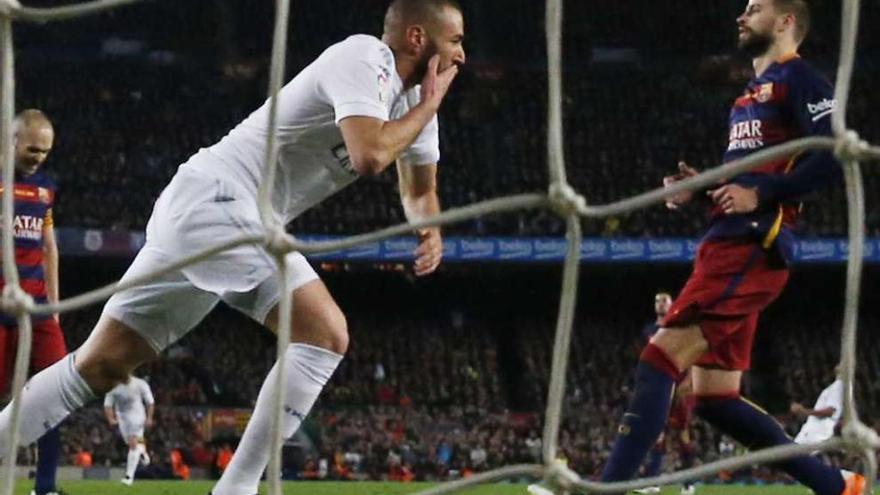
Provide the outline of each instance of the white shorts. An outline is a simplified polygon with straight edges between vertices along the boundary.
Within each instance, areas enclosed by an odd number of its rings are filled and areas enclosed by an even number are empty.
[[[105,306],[103,314],[118,320],[139,333],[158,353],[186,334],[206,316],[220,300],[262,324],[269,312],[280,300],[277,276],[278,268],[274,258],[259,245],[244,245],[221,253],[163,276],[146,285],[124,290],[113,295]],[[182,166],[158,199],[146,229],[146,243],[124,275],[122,281],[148,273],[222,242],[248,235],[264,233],[255,198],[233,181],[197,172]],[[318,278],[314,270],[299,252],[287,254],[289,290],[294,290]]]
[[[145,421],[134,422],[122,421],[120,420],[118,424],[119,430],[126,444],[132,436],[136,437],[137,439],[141,439],[144,437]]]
[[[814,444],[822,442],[830,438],[834,435],[833,428],[830,432],[827,428],[815,429],[817,428],[802,428],[794,440],[796,444],[805,445]]]

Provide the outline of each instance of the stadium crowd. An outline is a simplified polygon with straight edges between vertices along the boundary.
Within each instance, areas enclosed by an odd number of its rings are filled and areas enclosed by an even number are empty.
[[[468,290],[454,289],[474,271],[464,267],[440,275],[423,296],[440,304],[419,303],[406,277],[385,273],[324,274],[348,310],[353,345],[286,459],[286,476],[322,479],[443,479],[513,463],[534,461],[540,453],[543,409],[550,375],[555,284],[550,276],[482,270],[484,281]],[[148,444],[158,463],[145,471],[142,476],[170,476],[170,455],[176,449],[187,464],[216,473],[216,455],[225,444],[235,445],[236,435],[210,432],[212,411],[251,408],[263,376],[274,360],[274,339],[231,309],[218,309],[192,333],[138,373],[148,377],[157,402],[157,427],[147,432]],[[604,461],[632,379],[628,373],[640,350],[640,327],[651,318],[648,292],[623,308],[610,304],[624,293],[646,292],[632,271],[621,274],[600,268],[582,294],[572,347],[560,448],[572,467],[588,476],[597,474]],[[797,309],[810,290],[793,283],[792,290],[763,321],[747,395],[761,399],[792,434],[801,421],[787,412],[790,401],[810,403],[832,379],[832,369],[838,358],[838,309],[821,307]],[[94,463],[116,465],[124,460],[125,448],[96,406],[66,422],[62,430],[71,463],[82,449],[89,452]],[[871,423],[880,417],[880,365],[874,357],[880,353],[878,341],[865,334],[860,344],[856,394],[862,415]],[[694,434],[699,459],[704,463],[737,451],[733,443],[696,420]],[[83,340],[97,313],[90,309],[63,317],[67,338],[73,347]],[[829,301],[840,288],[832,272],[813,269],[797,276],[826,285]],[[777,480],[765,469],[723,474],[713,481]],[[482,306],[480,292],[509,303],[507,307]],[[659,283],[676,277],[676,268],[650,276]],[[383,287],[381,298],[366,295],[366,287]],[[873,329],[880,321],[867,318],[861,327]],[[787,317],[799,311],[797,320]]]
[[[240,22],[235,9],[267,8],[235,1],[217,3],[213,21],[199,9],[198,22],[187,21],[196,14],[192,7],[141,5],[52,30],[24,26],[17,41],[24,58],[18,66],[18,105],[40,107],[56,121],[57,144],[49,165],[61,186],[56,212],[59,226],[142,230],[156,197],[180,163],[200,147],[212,144],[264,99],[267,45],[258,22]],[[742,61],[731,57],[735,11],[732,5],[693,17],[676,15],[677,23],[700,23],[701,30],[667,32],[666,13],[650,2],[633,2],[658,15],[640,29],[621,27],[633,5],[609,2],[606,8],[582,12],[574,5],[566,27],[565,142],[571,183],[595,205],[655,188],[682,158],[699,169],[717,165],[726,142],[726,113],[748,78]],[[546,83],[539,12],[530,13],[538,3],[519,0],[501,13],[488,4],[475,7],[469,18],[469,61],[442,111],[441,201],[448,208],[506,194],[541,191],[546,187],[545,145]],[[299,233],[340,234],[364,231],[399,222],[404,217],[396,199],[396,179],[391,171],[377,178],[364,180],[297,219],[290,228]],[[358,14],[339,15],[336,0],[297,13],[291,41],[289,72],[294,73],[329,44],[355,31],[377,32],[385,1],[362,2]],[[654,208],[586,225],[587,235],[650,237],[695,235],[703,223],[703,211],[673,213]],[[879,107],[877,63],[868,57],[860,63],[849,107],[849,121],[868,141],[880,141],[880,118],[870,109]],[[462,233],[536,235],[561,233],[561,222],[549,213],[520,213],[476,220],[449,228]],[[808,206],[804,221],[807,235],[842,235],[845,231],[845,204],[840,188],[821,197],[821,207]],[[836,44],[833,6],[819,5],[815,33],[804,52],[830,76],[837,56],[827,46]],[[880,235],[876,191],[880,190],[880,174],[866,166],[865,175],[871,214],[867,224],[870,234]],[[536,48],[532,58],[511,49],[497,30],[514,28]],[[184,21],[193,27],[185,34],[143,28],[151,16],[162,16],[164,26]],[[318,30],[322,13],[332,11],[339,24]],[[879,16],[875,9],[865,9],[865,24]],[[223,41],[225,36],[250,40],[243,45]],[[861,48],[876,46],[876,40],[866,36]],[[51,49],[63,41],[67,50]]]
[[[439,305],[416,304],[406,281],[395,281],[379,302],[374,287],[389,282],[373,273],[338,286],[351,329],[352,347],[288,455],[286,476],[324,479],[440,479],[513,463],[536,461],[540,453],[543,403],[549,378],[557,279],[525,283],[514,273],[475,284],[504,303],[488,313],[477,307],[481,290],[461,291],[462,279],[447,273],[430,286]],[[55,213],[57,226],[143,230],[154,200],[180,163],[200,147],[212,144],[263,100],[272,15],[270,2],[214,0],[210,9],[202,2],[148,2],[89,19],[51,27],[23,26],[17,33],[17,106],[43,108],[56,123],[57,142],[47,166],[61,186]],[[604,0],[600,9],[591,2],[568,2],[566,9],[565,146],[571,183],[593,203],[606,202],[654,188],[681,158],[702,169],[716,165],[725,144],[727,107],[745,84],[742,62],[730,57],[737,4],[702,10],[683,0],[622,2]],[[513,193],[542,191],[546,186],[545,149],[546,81],[541,1],[506,0],[499,12],[497,2],[474,2],[468,14],[469,62],[443,109],[440,197],[446,208]],[[222,309],[139,374],[148,376],[157,400],[157,426],[146,433],[155,463],[144,476],[184,476],[181,463],[216,473],[224,466],[235,437],[216,437],[204,427],[214,409],[249,408],[274,357],[273,340],[242,317]],[[574,339],[560,448],[572,468],[590,477],[603,465],[630,383],[641,325],[651,318],[649,298],[665,283],[631,272],[620,277],[606,272],[584,293]],[[785,302],[766,317],[748,387],[792,433],[798,422],[787,413],[789,401],[811,402],[828,381],[837,356],[839,315],[821,305],[800,306],[793,302],[823,297],[838,306],[839,282],[833,274],[805,273],[828,278],[819,296],[793,284]],[[358,183],[297,219],[289,228],[298,233],[345,234],[373,229],[402,221],[394,174],[390,173]],[[354,32],[377,32],[385,0],[363,0],[352,10],[349,0],[322,0],[295,11],[288,62],[291,75],[332,42]],[[68,463],[123,464],[126,448],[95,406],[73,416],[61,427]],[[704,223],[700,210],[671,213],[659,207],[585,225],[586,236],[694,236]],[[549,212],[488,217],[449,227],[448,232],[476,235],[559,235],[563,224]],[[864,139],[880,142],[877,62],[867,57],[860,59],[848,117]],[[880,342],[865,338],[860,344],[857,396],[865,417],[880,429]],[[805,235],[844,235],[846,227],[844,195],[838,187],[809,205],[803,218]],[[838,2],[818,2],[817,29],[804,51],[830,76],[836,62]],[[695,422],[698,458],[704,462],[735,453],[733,443]],[[869,235],[880,236],[880,171],[865,167]],[[69,345],[76,349],[99,315],[86,309],[61,319]],[[775,480],[765,468],[720,475],[720,481]],[[64,282],[89,278],[88,267],[62,270]],[[876,53],[880,40],[863,31],[861,53]],[[868,6],[863,23],[880,25],[880,11]],[[59,0],[33,0],[33,7],[71,3]],[[677,273],[666,277],[665,287],[676,286],[683,276]],[[876,314],[862,322],[865,329],[878,325]],[[619,305],[628,293],[641,293],[625,307]],[[487,276],[473,267],[468,280]],[[512,31],[521,43],[508,43]]]

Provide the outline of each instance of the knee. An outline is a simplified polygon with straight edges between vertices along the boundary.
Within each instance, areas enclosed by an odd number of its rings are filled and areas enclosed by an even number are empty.
[[[338,354],[345,354],[349,344],[349,335],[346,317],[338,306],[333,304],[323,307],[317,314],[313,313],[306,318],[300,315],[299,325],[295,325],[295,330],[291,337],[293,342],[303,343],[323,348]],[[294,310],[295,318],[297,312]]]
[[[699,357],[710,348],[698,325],[678,328],[664,328],[659,331],[651,338],[650,343],[658,348],[682,370],[686,369],[697,361]]]
[[[349,345],[349,337],[347,320],[345,316],[339,308],[334,306],[335,311],[331,311],[324,323],[324,329],[322,333],[324,334],[325,343],[322,347],[341,355],[346,353]]]

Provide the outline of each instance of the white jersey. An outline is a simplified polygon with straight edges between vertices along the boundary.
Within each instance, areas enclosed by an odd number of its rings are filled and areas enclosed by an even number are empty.
[[[279,92],[278,133],[279,159],[273,197],[273,210],[285,224],[314,205],[352,183],[358,176],[352,166],[338,124],[344,118],[354,116],[372,117],[385,121],[399,118],[420,102],[420,90],[418,86],[405,91],[396,69],[393,53],[387,45],[373,36],[355,35],[326,49],[314,62],[304,69]],[[267,101],[216,144],[200,152],[184,166],[215,176],[230,178],[255,196],[263,175],[268,129],[269,102]],[[439,160],[439,133],[436,115],[399,159],[413,165],[433,164]]]
[[[831,407],[835,409],[834,413],[828,417],[822,418],[814,416],[810,416],[802,427],[796,439],[796,443],[814,443],[823,441],[833,436],[835,427],[841,418],[843,406],[843,394],[844,390],[842,381],[837,379],[822,391],[813,407],[814,410],[819,410]]]
[[[150,388],[147,382],[137,377],[131,377],[128,383],[123,383],[118,385],[105,395],[104,407],[111,407],[115,410],[119,424],[136,424],[145,422],[146,418],[146,414],[145,405],[151,405],[155,403],[154,398]]]

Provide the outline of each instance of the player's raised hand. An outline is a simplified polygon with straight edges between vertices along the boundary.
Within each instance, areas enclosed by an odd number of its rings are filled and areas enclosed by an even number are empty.
[[[416,258],[414,265],[414,271],[417,276],[424,276],[434,272],[439,265],[442,259],[443,249],[441,233],[439,228],[429,228],[418,231],[419,244],[414,253]]]
[[[668,187],[676,182],[698,175],[699,171],[687,165],[683,160],[677,163],[679,172],[676,174],[663,177],[663,183],[664,187]],[[693,197],[693,192],[683,192],[666,198],[666,207],[670,209],[677,209],[682,205],[690,201]]]
[[[421,101],[430,106],[436,111],[439,107],[458,71],[458,66],[454,64],[439,72],[440,59],[439,55],[433,55],[429,61],[427,70],[421,84]]]
[[[756,210],[758,206],[758,196],[756,188],[748,188],[735,184],[728,184],[706,192],[710,196],[714,203],[721,207],[725,214],[735,214],[748,213]]]

